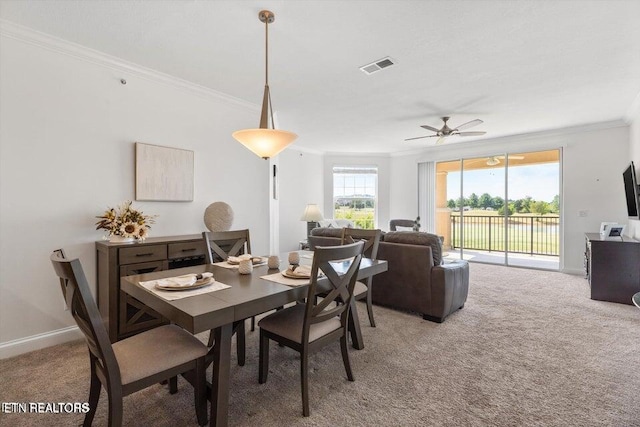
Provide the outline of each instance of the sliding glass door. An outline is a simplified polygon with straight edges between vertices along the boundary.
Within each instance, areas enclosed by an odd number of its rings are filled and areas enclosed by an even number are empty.
[[[509,196],[508,229],[509,234],[507,252],[509,265],[554,269],[559,269],[560,215],[560,150],[549,150],[547,151],[514,153],[508,155],[507,186]]]
[[[559,269],[560,150],[503,154],[441,162],[436,165],[436,232],[444,238],[445,250],[450,258],[462,258],[479,262],[553,269]]]

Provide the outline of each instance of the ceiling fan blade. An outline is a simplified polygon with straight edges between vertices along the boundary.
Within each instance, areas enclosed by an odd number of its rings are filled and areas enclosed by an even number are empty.
[[[472,127],[483,123],[483,121],[479,119],[475,119],[475,120],[470,121],[456,127],[454,130],[460,130]]]
[[[441,144],[444,142],[445,142],[446,136],[442,135],[444,136],[440,136],[438,140],[436,141],[436,145]]]
[[[405,141],[409,141],[419,139],[425,138],[432,137],[432,135],[427,135],[429,136],[423,136],[410,138],[403,140]]]
[[[430,130],[437,133],[438,131],[439,133],[440,129],[435,128],[431,126],[425,125],[421,125],[423,126],[419,126],[425,129]]]
[[[454,133],[457,135],[464,136],[478,136],[486,134],[486,132],[484,131],[468,131],[466,132],[458,132]]]
[[[525,158],[525,157],[521,155],[509,155],[509,159],[520,160],[526,159]],[[507,157],[503,155],[498,155],[500,156],[492,156],[499,159],[504,159]]]

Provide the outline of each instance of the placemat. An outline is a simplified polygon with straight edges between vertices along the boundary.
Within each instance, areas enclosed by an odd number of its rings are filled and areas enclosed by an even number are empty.
[[[294,279],[283,276],[280,272],[268,275],[262,276],[259,278],[293,287],[294,287],[310,284],[310,279]]]
[[[170,301],[212,292],[232,287],[223,283],[216,281],[210,285],[191,290],[169,291],[162,290],[155,287],[157,280],[151,280],[153,281],[139,282],[139,284],[143,287],[164,299]]]

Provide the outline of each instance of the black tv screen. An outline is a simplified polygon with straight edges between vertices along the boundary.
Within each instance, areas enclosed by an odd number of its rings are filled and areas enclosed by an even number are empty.
[[[637,182],[634,164],[632,161],[628,168],[623,172],[623,176],[625,189],[626,198],[628,213],[628,217],[639,217],[639,206],[640,202],[638,192],[638,182]]]

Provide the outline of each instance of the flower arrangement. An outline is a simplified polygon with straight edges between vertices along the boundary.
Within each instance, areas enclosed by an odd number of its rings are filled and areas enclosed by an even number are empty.
[[[105,211],[103,215],[95,217],[100,220],[96,223],[96,230],[103,229],[108,231],[110,236],[120,236],[124,238],[132,238],[143,241],[148,236],[148,232],[151,223],[153,225],[155,216],[146,215],[132,207],[132,201],[126,201],[115,208],[110,208]]]

